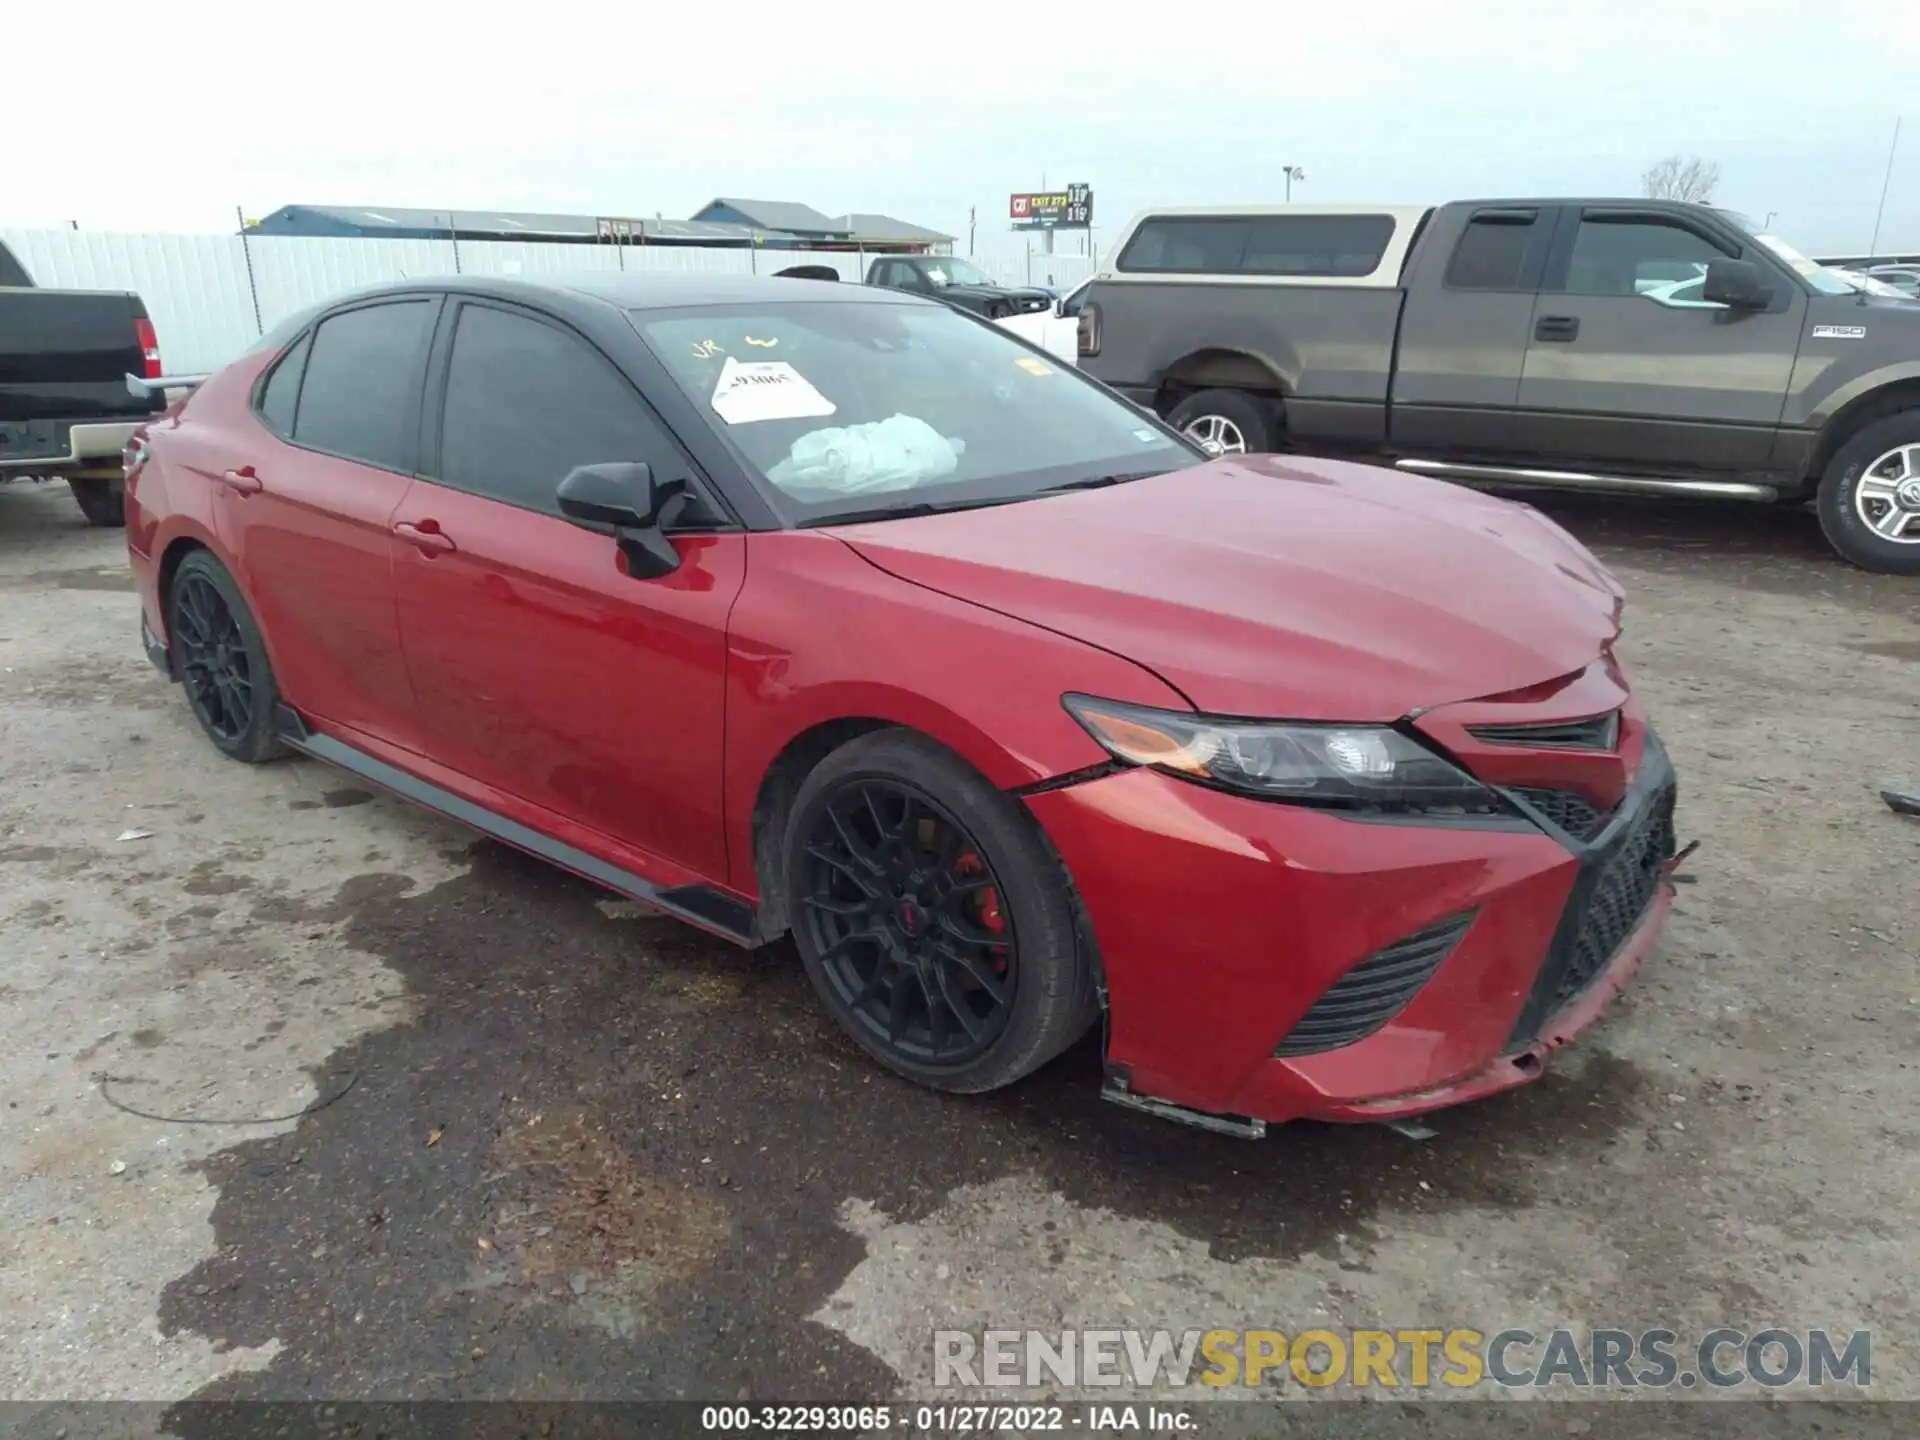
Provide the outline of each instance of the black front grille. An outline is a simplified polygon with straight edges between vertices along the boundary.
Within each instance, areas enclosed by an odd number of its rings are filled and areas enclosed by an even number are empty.
[[[1580,720],[1533,723],[1468,725],[1467,732],[1485,743],[1514,747],[1612,751],[1619,745],[1620,713],[1615,711],[1604,715]]]
[[[1583,796],[1573,791],[1515,787],[1512,792],[1542,813],[1548,820],[1580,841],[1588,841],[1597,836],[1611,818],[1612,812],[1599,809]]]
[[[1647,796],[1624,833],[1585,860],[1545,962],[1510,1043],[1517,1046],[1531,1042],[1549,1017],[1583,992],[1608,965],[1645,916],[1661,885],[1662,866],[1675,854],[1674,806],[1675,788],[1669,771],[1657,790]]]
[[[1367,957],[1326,990],[1275,1049],[1275,1056],[1286,1057],[1318,1053],[1349,1045],[1380,1029],[1411,1000],[1458,944],[1476,914],[1470,911],[1441,921]]]
[[[1556,987],[1555,1008],[1581,992],[1602,970],[1640,922],[1658,890],[1662,865],[1674,855],[1673,794],[1669,789],[1642,815],[1639,825],[1601,865],[1575,935],[1571,956]]]

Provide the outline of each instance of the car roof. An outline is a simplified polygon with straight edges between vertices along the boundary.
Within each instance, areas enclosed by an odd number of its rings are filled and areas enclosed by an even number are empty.
[[[481,295],[533,303],[580,296],[630,310],[662,310],[693,306],[768,303],[816,303],[825,302],[931,305],[939,303],[899,292],[854,284],[826,285],[815,279],[746,275],[683,274],[668,272],[587,272],[536,277],[457,275],[393,282],[358,290],[327,303],[372,298],[385,294],[419,294],[422,290]]]

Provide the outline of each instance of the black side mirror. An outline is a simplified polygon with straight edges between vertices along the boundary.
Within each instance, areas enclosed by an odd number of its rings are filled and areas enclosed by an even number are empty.
[[[1703,281],[1702,298],[1708,302],[1722,304],[1736,310],[1764,310],[1773,302],[1774,292],[1760,266],[1751,260],[1717,259],[1709,262]]]
[[[572,523],[596,530],[611,529],[631,575],[640,579],[658,578],[680,568],[680,556],[663,531],[688,503],[685,481],[655,482],[648,464],[632,462],[611,462],[576,467],[561,482],[556,493],[560,513]]]

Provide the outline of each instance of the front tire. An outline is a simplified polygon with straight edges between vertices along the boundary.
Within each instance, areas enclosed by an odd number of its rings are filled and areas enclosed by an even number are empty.
[[[68,484],[78,506],[90,524],[97,527],[117,527],[125,525],[123,480],[98,477],[69,477]]]
[[[205,550],[195,550],[175,570],[166,594],[166,620],[173,664],[194,715],[204,733],[224,754],[247,763],[264,763],[286,753],[273,726],[279,695],[262,636],[235,581],[223,565]]]
[[[1865,427],[1837,450],[1821,481],[1816,505],[1823,532],[1834,549],[1853,564],[1875,573],[1920,576],[1920,408],[1897,413]]]
[[[1179,402],[1166,416],[1167,423],[1204,447],[1213,456],[1267,452],[1275,449],[1280,431],[1276,413],[1270,403],[1247,391],[1218,388],[1200,391]]]
[[[1066,876],[1025,811],[951,752],[912,731],[889,729],[862,736],[832,753],[809,774],[796,799],[786,835],[785,860],[796,942],[816,992],[849,1036],[884,1066],[927,1087],[956,1094],[1000,1088],[1032,1072],[1073,1044],[1098,1014],[1089,958],[1079,943]]]

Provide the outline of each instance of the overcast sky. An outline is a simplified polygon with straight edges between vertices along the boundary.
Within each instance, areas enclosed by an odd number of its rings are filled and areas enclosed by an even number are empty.
[[[1811,252],[1864,249],[1871,235],[1898,107],[1909,104],[1880,247],[1920,249],[1920,16],[1912,0],[1722,0],[1506,0],[1189,6],[940,0],[575,4],[572,0],[200,1],[184,6],[20,0],[8,18],[3,227],[78,222],[85,229],[231,230],[236,204],[255,217],[286,203],[492,208],[683,217],[717,194],[803,201],[827,212],[879,211],[961,235],[977,206],[982,248],[1005,249],[1006,194],[1080,179],[1094,186],[1098,239],[1143,205],[1279,200],[1284,164],[1305,166],[1297,200],[1427,202],[1502,194],[1635,194],[1646,166],[1676,150],[1720,162],[1719,201],[1750,213]]]

